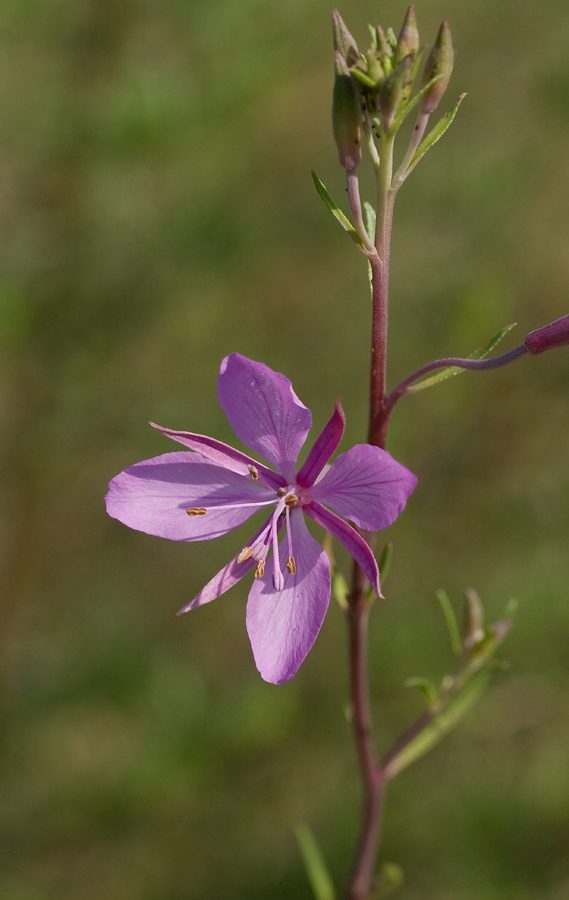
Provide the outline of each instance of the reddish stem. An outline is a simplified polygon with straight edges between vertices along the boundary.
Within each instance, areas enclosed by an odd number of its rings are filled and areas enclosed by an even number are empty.
[[[372,888],[381,833],[384,793],[386,778],[378,759],[374,741],[367,671],[367,628],[370,606],[367,596],[369,584],[360,567],[354,563],[352,587],[348,612],[351,695],[354,737],[360,763],[363,783],[363,811],[360,835],[347,897],[351,900],[366,900]],[[385,417],[384,408],[386,385],[386,361],[388,317],[389,265],[394,194],[391,188],[393,138],[383,140],[378,181],[378,195],[375,254],[368,256],[372,272],[372,292],[373,298],[368,443],[385,448],[388,421]]]

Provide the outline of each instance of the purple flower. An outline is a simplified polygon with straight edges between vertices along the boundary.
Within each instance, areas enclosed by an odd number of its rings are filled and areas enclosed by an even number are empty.
[[[192,451],[171,452],[131,466],[111,481],[106,499],[108,514],[134,529],[173,540],[188,541],[213,539],[239,526],[260,509],[270,510],[269,517],[244,548],[179,613],[194,609],[220,596],[253,569],[255,574],[247,605],[247,628],[257,666],[264,680],[279,684],[292,678],[316,639],[328,607],[331,589],[329,561],[323,549],[307,530],[304,514],[322,526],[344,545],[364,571],[375,591],[380,594],[379,573],[373,553],[361,535],[340,516],[350,519],[360,529],[373,532],[387,527],[398,517],[416,484],[416,477],[379,447],[358,444],[327,466],[343,435],[345,421],[340,402],[297,473],[297,458],[312,425],[311,414],[295,394],[288,378],[234,352],[223,360],[218,379],[219,400],[233,429],[244,443],[274,466],[275,470],[217,440],[201,435],[153,426]],[[272,560],[266,562],[272,547]]]

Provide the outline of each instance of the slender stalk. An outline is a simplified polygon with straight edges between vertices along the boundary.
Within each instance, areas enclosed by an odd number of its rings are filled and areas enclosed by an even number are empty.
[[[423,137],[429,118],[430,114],[420,111],[416,120],[408,148],[400,166],[393,179],[393,188],[396,193],[399,188],[408,175],[408,169],[415,153]]]
[[[359,759],[363,783],[363,810],[361,830],[351,879],[347,895],[350,900],[366,900],[372,887],[381,832],[386,779],[375,748],[367,672],[367,629],[370,605],[367,598],[368,582],[359,566],[354,563],[352,587],[348,611],[351,702],[352,706],[354,737]],[[389,266],[394,194],[391,187],[393,168],[393,136],[384,135],[381,143],[378,176],[378,195],[375,243],[377,253],[368,257],[371,265],[373,303],[370,378],[370,401],[368,443],[385,447],[386,431],[383,426],[383,414],[386,383],[386,360],[388,317]]]
[[[354,735],[364,784],[364,794],[362,824],[353,872],[348,894],[349,900],[364,900],[368,897],[373,881],[377,851],[381,831],[385,780],[379,764],[374,743],[367,671],[367,629],[370,605],[365,596],[367,589],[367,580],[358,566],[354,568],[354,587],[348,612],[349,632],[350,667]]]
[[[376,250],[367,233],[363,219],[359,186],[359,180],[356,168],[346,170],[348,200],[355,228],[366,249],[368,258],[376,255]]]
[[[381,423],[386,383],[389,281],[389,271],[394,195],[391,185],[393,168],[393,136],[383,136],[380,148],[380,165],[378,175],[378,188],[375,244],[379,258],[371,260],[373,301],[370,379],[370,397],[368,443],[384,447],[386,435],[382,433]]]
[[[510,364],[528,353],[527,347],[522,344],[498,356],[487,359],[476,359],[449,357],[433,361],[423,366],[410,375],[394,388],[384,400],[383,409],[383,429],[387,430],[391,414],[395,405],[400,398],[409,392],[413,384],[421,378],[433,371],[442,368],[458,368],[475,371],[489,371]]]

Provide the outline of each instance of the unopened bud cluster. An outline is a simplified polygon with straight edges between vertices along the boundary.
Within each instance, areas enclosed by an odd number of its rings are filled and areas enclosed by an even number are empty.
[[[333,16],[334,42],[336,54],[336,77],[334,89],[333,126],[341,164],[346,168],[353,168],[361,159],[361,140],[362,124],[367,124],[376,137],[395,131],[406,113],[413,84],[419,68],[421,55],[419,34],[414,7],[410,5],[398,38],[390,28],[385,33],[380,26],[369,26],[370,44],[365,53],[361,52],[338,12],[334,9]],[[447,88],[453,66],[453,51],[451,34],[447,23],[443,22],[422,74],[420,86],[419,110],[427,115],[434,111]]]

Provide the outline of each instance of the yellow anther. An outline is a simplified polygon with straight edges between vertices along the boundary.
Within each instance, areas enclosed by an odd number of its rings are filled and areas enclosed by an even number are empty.
[[[263,577],[265,568],[265,562],[266,561],[262,560],[258,562],[255,572],[255,578],[258,579]]]
[[[247,546],[242,549],[237,558],[237,563],[240,563],[248,559],[252,556],[253,548],[249,546]]]
[[[277,496],[281,498],[285,496],[286,494],[286,488],[282,487],[280,487],[277,491]]]
[[[201,516],[206,515],[206,508],[200,507],[193,507],[186,510],[187,514],[192,517],[197,516]]]
[[[250,465],[249,467],[249,471],[251,476],[253,480],[258,480],[259,476],[258,470],[254,465]]]
[[[287,497],[285,501],[285,505],[290,508],[295,506],[296,505],[298,501],[298,497],[295,495],[291,495]]]
[[[286,567],[289,573],[289,574],[294,575],[296,574],[296,564],[294,558],[295,557],[290,556],[289,558],[288,556],[286,563]]]

